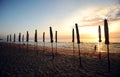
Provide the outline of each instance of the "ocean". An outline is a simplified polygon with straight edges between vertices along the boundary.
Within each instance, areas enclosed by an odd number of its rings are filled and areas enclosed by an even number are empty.
[[[100,50],[102,52],[106,52],[107,50],[107,48],[105,47],[107,47],[104,43],[103,41],[100,45],[98,42],[81,42],[80,45],[80,50],[84,50],[85,52],[85,50],[89,51],[93,51],[96,44],[97,50],[95,51],[99,51]],[[120,42],[111,42],[109,45],[109,52],[112,53],[120,53]],[[73,48],[73,43],[71,42],[58,42],[57,44],[57,48],[70,49],[72,50]],[[51,43],[49,42],[45,42],[45,46],[50,47],[51,47]],[[44,43],[40,41],[38,42],[38,46],[44,46]],[[78,44],[76,43],[74,43],[74,49],[77,50],[78,46]],[[30,45],[34,45],[34,41],[32,40],[30,40],[29,43]],[[56,47],[56,43],[53,43],[53,47],[55,48]],[[2,39],[0,42],[4,42],[6,41],[2,41]],[[18,44],[19,44],[19,42],[15,42]],[[22,41],[21,44],[23,44]],[[25,44],[27,43],[25,42],[24,42]]]

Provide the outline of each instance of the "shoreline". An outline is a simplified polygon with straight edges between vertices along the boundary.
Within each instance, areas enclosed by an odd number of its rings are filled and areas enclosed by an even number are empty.
[[[79,62],[77,50],[74,57],[73,54],[72,50],[60,49],[59,47],[57,51],[58,52],[55,56],[54,60],[52,59],[51,48],[47,47],[44,48],[47,50],[43,51],[43,47],[40,47],[40,45],[37,49],[38,53],[37,55],[34,49],[34,46],[30,45],[28,47],[28,52],[26,49],[27,46],[26,45],[12,44],[4,43],[0,43],[0,64],[0,73],[1,77],[3,77],[6,75],[14,77],[18,76],[33,77],[37,77],[41,76],[48,77],[54,77],[52,76],[59,77],[68,77],[72,76],[77,77],[114,77],[118,77],[120,76],[119,72],[120,68],[120,54],[116,53],[110,53],[111,67],[111,72],[108,72],[107,69],[107,58],[106,53],[102,52],[102,57],[100,61],[98,58],[98,53],[93,53],[93,51],[92,50],[89,54],[88,51],[81,51],[82,53],[81,52],[82,67],[79,67]],[[55,53],[55,48],[53,50]],[[19,47],[20,45],[20,49]]]

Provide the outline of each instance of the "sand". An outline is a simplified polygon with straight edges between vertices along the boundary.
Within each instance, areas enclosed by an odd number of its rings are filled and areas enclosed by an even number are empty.
[[[54,60],[52,54],[52,49],[48,47],[45,47],[45,48],[41,46],[37,47],[37,50],[35,50],[34,46],[30,45],[28,46],[28,50],[26,45],[22,45],[6,43],[0,43],[0,77],[120,77],[120,54],[118,53],[111,53],[110,56],[111,68],[111,72],[108,72],[107,57],[107,53],[104,52],[103,51],[101,60],[99,60],[98,55],[98,53],[93,51],[88,51],[90,50],[85,51],[81,50],[81,58],[82,66],[79,65],[79,60],[77,50],[76,52],[74,57],[73,54],[72,50],[66,49],[58,49],[56,54],[55,48],[53,49],[54,55]]]

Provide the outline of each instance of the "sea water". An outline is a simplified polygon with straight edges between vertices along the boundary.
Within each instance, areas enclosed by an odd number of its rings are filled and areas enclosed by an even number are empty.
[[[99,46],[100,47],[98,42],[81,42],[80,45],[80,50],[93,51],[94,49],[95,44],[97,46],[97,50],[95,51],[99,51],[98,48],[99,50]],[[112,53],[120,53],[120,42],[111,42],[109,45],[109,52]],[[73,48],[73,43],[71,42],[58,42],[57,44],[57,48],[69,49],[72,50]],[[106,52],[107,50],[107,45],[102,42],[101,45],[101,50],[100,51],[102,52]],[[51,47],[51,43],[49,42],[45,42],[45,46],[47,47]],[[38,41],[38,46],[44,46],[44,43],[40,41]],[[74,49],[77,50],[78,46],[78,44],[76,43],[74,43]],[[35,44],[33,40],[31,40],[31,42],[30,40],[28,44],[33,45]],[[54,49],[56,47],[56,43],[54,41],[53,45]],[[20,42],[16,42],[18,45],[19,43]],[[0,41],[1,42],[6,42],[4,41]],[[25,42],[24,42],[25,45],[27,43]],[[23,44],[22,42],[19,44]]]

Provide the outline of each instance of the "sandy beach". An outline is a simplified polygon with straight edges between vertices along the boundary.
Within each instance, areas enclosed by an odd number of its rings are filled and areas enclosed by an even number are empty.
[[[61,49],[59,48],[55,54],[56,50],[55,47],[53,50],[54,54],[54,58],[53,60],[52,53],[52,49],[48,47],[43,48],[43,47],[38,46],[36,51],[33,45],[28,45],[28,50],[26,45],[13,44],[7,43],[0,43],[0,77],[120,77],[120,53],[110,53],[111,69],[110,73],[109,71],[108,73],[107,57],[107,53],[103,52],[102,53],[101,52],[102,56],[101,60],[99,60],[98,55],[98,53],[93,51],[82,51],[81,49],[81,56],[82,66],[79,66],[78,51],[75,51],[75,56],[73,56],[73,54],[72,50],[65,49]]]

